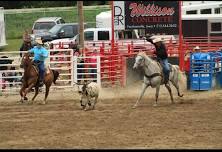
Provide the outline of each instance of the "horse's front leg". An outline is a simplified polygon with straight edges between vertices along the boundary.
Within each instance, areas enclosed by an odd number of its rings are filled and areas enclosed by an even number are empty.
[[[23,85],[20,90],[20,95],[21,97],[20,102],[23,102],[24,100],[24,96],[25,98],[24,93],[24,91],[25,87]]]
[[[167,84],[165,84],[165,86],[167,89],[170,95],[171,99],[171,103],[174,104],[174,101],[171,89],[169,85],[169,83]]]
[[[26,87],[23,93],[23,96],[24,98],[27,94],[32,88],[33,86],[34,88],[35,83],[31,83],[28,87],[27,89]]]
[[[157,102],[159,94],[160,86],[159,84],[156,88],[156,92],[155,96],[156,98],[155,102],[153,106],[157,106]]]
[[[26,84],[22,83],[22,86],[20,90],[20,95],[21,97],[20,102],[24,102],[22,101],[27,100],[29,99],[25,96],[25,94],[24,90],[26,89]]]
[[[144,83],[143,82],[142,90],[138,99],[132,108],[136,108],[139,102],[143,96],[145,92],[145,91],[149,85]]]

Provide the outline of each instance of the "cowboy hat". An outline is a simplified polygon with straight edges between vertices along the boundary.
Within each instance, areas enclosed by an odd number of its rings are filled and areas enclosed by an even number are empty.
[[[193,49],[196,50],[200,50],[200,48],[201,47],[197,46]]]
[[[153,43],[162,42],[163,40],[162,39],[158,37],[159,38],[154,39],[153,42]]]
[[[38,44],[42,45],[43,43],[41,39],[42,38],[36,38],[35,42]]]

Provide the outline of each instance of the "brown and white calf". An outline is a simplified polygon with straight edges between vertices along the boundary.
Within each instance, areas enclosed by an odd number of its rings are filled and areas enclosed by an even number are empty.
[[[93,109],[94,109],[98,99],[100,87],[99,86],[96,82],[84,82],[84,83],[80,91],[78,92],[81,94],[81,98],[80,103],[83,109],[86,110],[87,110],[87,105]]]

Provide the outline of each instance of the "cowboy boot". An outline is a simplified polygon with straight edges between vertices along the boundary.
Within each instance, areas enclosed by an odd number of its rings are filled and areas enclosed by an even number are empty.
[[[43,80],[41,77],[39,80],[39,87],[42,87],[44,85]]]

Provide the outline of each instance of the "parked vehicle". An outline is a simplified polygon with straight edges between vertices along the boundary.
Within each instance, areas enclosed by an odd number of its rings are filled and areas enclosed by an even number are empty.
[[[35,34],[47,31],[57,24],[62,24],[66,22],[60,17],[43,17],[41,18],[40,18],[34,22],[32,29],[32,34]]]
[[[94,43],[91,42],[94,42],[95,43],[95,47],[98,47],[102,44],[97,42],[105,42],[107,46],[108,45],[112,45],[110,44],[112,37],[112,29],[110,28],[88,28],[84,30],[84,42],[85,46],[90,46]],[[115,40],[119,42],[119,44],[124,45],[131,44],[132,41],[135,45],[134,46],[134,48],[144,50],[146,49],[146,47],[151,45],[150,43],[143,39],[140,39],[135,30],[129,31],[125,30],[127,31],[115,31],[114,35],[115,39]],[[59,48],[59,43],[63,43],[63,48],[68,48],[72,42],[72,44],[79,44],[79,34],[76,35],[76,36],[72,38],[60,39],[54,40],[50,42],[50,46],[53,46],[53,48]],[[121,36],[122,34],[122,38]]]
[[[78,23],[66,23],[62,24],[58,24],[54,26],[47,32],[41,33],[34,35],[34,38],[38,37],[42,37],[41,38],[43,42],[51,41],[57,39],[68,38],[72,38],[76,35],[78,34]],[[88,24],[85,24],[85,28],[87,25]]]

